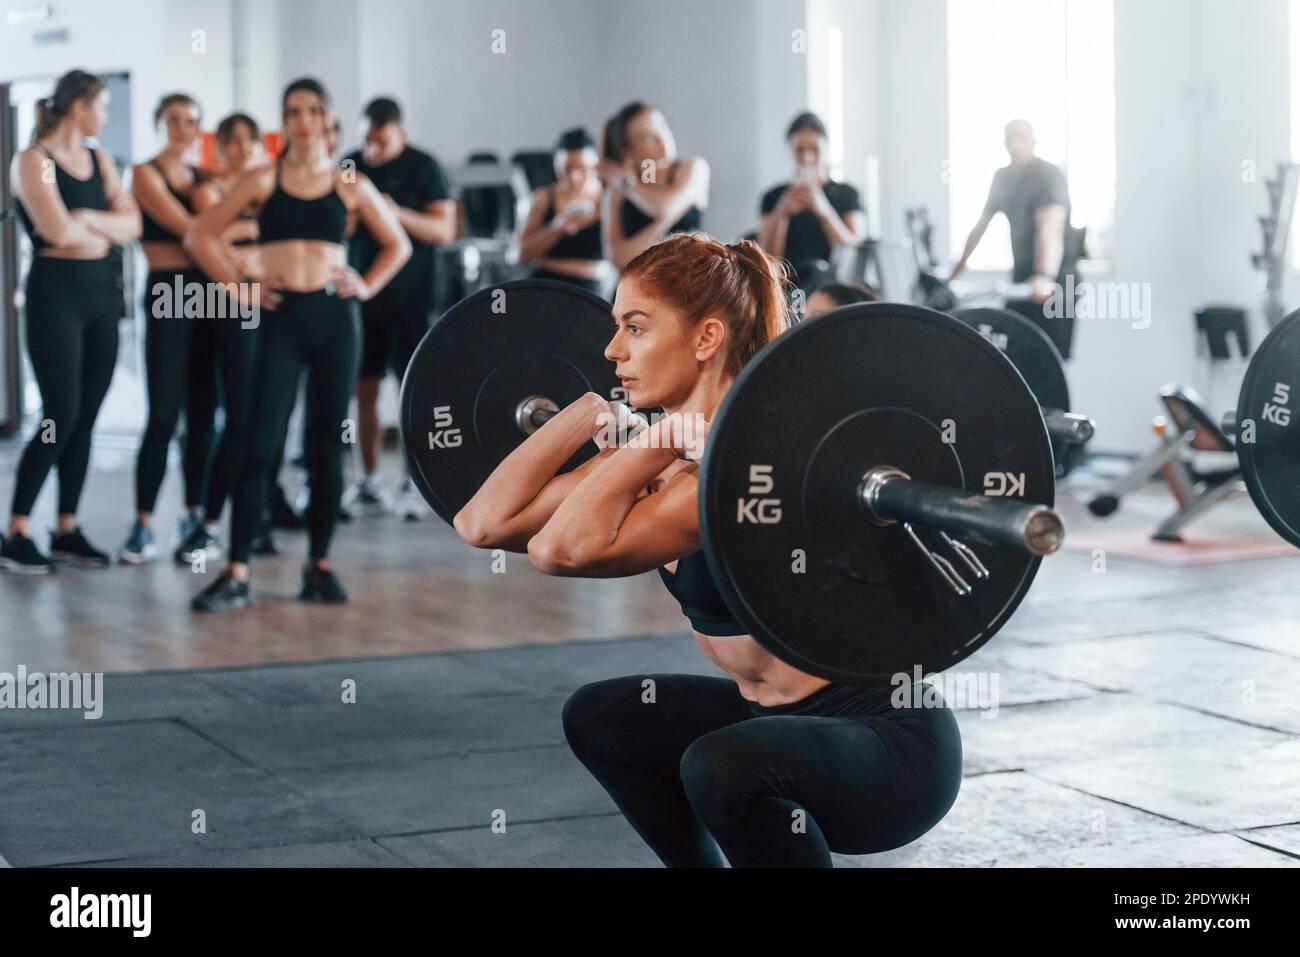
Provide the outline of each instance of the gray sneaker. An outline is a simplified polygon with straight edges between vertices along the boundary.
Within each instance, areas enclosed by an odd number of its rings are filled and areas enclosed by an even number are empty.
[[[151,530],[148,526],[137,520],[133,525],[128,537],[121,551],[121,560],[127,564],[138,565],[152,561],[157,557],[158,548]]]

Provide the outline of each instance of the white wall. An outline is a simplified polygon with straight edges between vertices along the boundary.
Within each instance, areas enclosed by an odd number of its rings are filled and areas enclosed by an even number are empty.
[[[756,175],[761,191],[790,177],[791,159],[785,144],[785,132],[794,116],[807,108],[810,101],[807,43],[810,15],[803,0],[757,0],[753,63],[755,88],[757,92],[757,112],[754,130],[753,155],[756,161]],[[756,220],[759,196],[754,196],[750,213]],[[804,41],[796,47],[796,39]]]
[[[522,148],[549,148],[565,128],[584,124],[594,137],[605,113],[604,42],[604,4],[597,0],[566,0],[556,3],[492,0],[472,4],[451,0],[370,0],[364,3],[357,36],[360,56],[359,84],[366,96],[395,95],[407,114],[406,124],[414,140],[435,152],[445,163],[460,164],[472,150],[489,149],[506,156]],[[345,142],[355,141],[355,122],[359,109],[345,117]],[[493,30],[503,30],[504,53],[493,53]]]
[[[1153,323],[1143,331],[1113,320],[1082,321],[1077,331],[1078,353],[1070,375],[1075,403],[1098,419],[1100,448],[1133,451],[1150,445],[1149,417],[1160,411],[1154,394],[1165,381],[1204,382],[1195,354],[1191,310],[1206,303],[1233,303],[1252,310],[1257,342],[1264,331],[1258,313],[1260,281],[1248,258],[1262,245],[1256,218],[1267,207],[1263,178],[1289,153],[1287,14],[1285,0],[1264,0],[1243,4],[1206,0],[1151,0],[1143,4],[1116,3],[1117,195],[1114,272],[1110,279],[1151,284]],[[1211,402],[1216,412],[1234,405],[1240,377],[1220,377]],[[1242,183],[1242,161],[1256,159],[1261,174],[1256,184]]]
[[[1074,405],[1098,419],[1094,449],[1135,453],[1151,444],[1150,417],[1158,412],[1157,391],[1167,381],[1204,382],[1195,354],[1191,312],[1198,305],[1223,302],[1244,305],[1253,312],[1257,342],[1263,331],[1258,315],[1261,282],[1248,257],[1261,246],[1256,218],[1267,206],[1263,180],[1289,152],[1287,0],[1145,0],[1139,3],[1116,0],[1115,9],[1117,200],[1113,271],[1105,280],[1151,284],[1153,321],[1148,329],[1135,329],[1125,320],[1080,320],[1076,328],[1075,355],[1068,367]],[[881,151],[883,236],[902,236],[902,209],[915,204],[929,206],[940,256],[951,261],[957,251],[948,249],[948,189],[943,170],[948,154],[946,0],[876,0],[862,5],[840,0],[809,0],[809,19],[821,28],[836,21],[845,28],[846,62],[852,30],[860,32],[862,55],[876,59],[879,68],[848,94],[869,144],[875,128]],[[1211,403],[1217,411],[1233,404],[1240,377],[1220,376]],[[1242,183],[1242,161],[1257,161],[1258,183]],[[820,98],[814,75],[811,97]]]

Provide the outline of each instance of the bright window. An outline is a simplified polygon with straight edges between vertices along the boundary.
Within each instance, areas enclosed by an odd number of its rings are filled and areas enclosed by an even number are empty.
[[[948,0],[949,114],[950,157],[946,172],[950,190],[951,252],[955,260],[983,208],[994,171],[1010,162],[1003,146],[1003,128],[1009,119],[1024,118],[1035,128],[1038,156],[1066,169],[1074,224],[1087,227],[1090,258],[1109,259],[1115,202],[1115,117],[1113,15],[1112,0]],[[1007,270],[1013,262],[1005,216],[996,217],[969,266],[974,269]]]

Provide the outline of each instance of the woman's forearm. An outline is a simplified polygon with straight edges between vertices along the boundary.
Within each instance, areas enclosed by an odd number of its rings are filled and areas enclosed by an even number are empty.
[[[258,223],[254,219],[238,219],[225,228],[222,232],[221,237],[224,242],[232,243],[246,241],[256,241],[259,237]]]
[[[760,229],[759,245],[772,256],[784,257],[788,231],[788,218],[778,215],[772,217],[769,223]]]
[[[382,248],[364,277],[365,285],[372,290],[382,289],[400,270],[410,257],[412,249],[409,239],[403,234],[398,242]]]
[[[832,210],[818,215],[821,227],[828,241],[831,246],[855,244],[860,240],[846,224],[837,212]]]
[[[657,218],[632,236],[613,242],[611,259],[619,269],[625,268],[629,262],[667,234],[672,221]]]
[[[441,244],[455,241],[455,226],[454,205],[448,213],[431,213],[399,206],[397,212],[399,221],[409,236],[427,244]]]
[[[489,529],[500,528],[526,508],[573,454],[592,438],[603,415],[609,412],[608,403],[594,395],[569,405],[512,451],[493,472],[457,516],[457,528]]]
[[[219,238],[206,233],[190,230],[183,239],[183,247],[203,272],[215,282],[230,284],[244,282],[245,276],[228,255],[226,246]]]
[[[546,223],[527,233],[521,240],[519,259],[520,264],[527,264],[545,255],[558,243],[563,231],[552,223]]]
[[[677,459],[675,451],[669,448],[628,446],[622,448],[599,465],[568,495],[536,537],[536,545],[547,553],[564,557],[577,564],[587,564],[596,561],[601,553],[615,542],[620,529],[644,488]]]
[[[114,244],[122,244],[130,242],[138,238],[141,231],[141,222],[139,214],[133,211],[114,212],[89,209],[79,209],[78,213],[85,225]]]

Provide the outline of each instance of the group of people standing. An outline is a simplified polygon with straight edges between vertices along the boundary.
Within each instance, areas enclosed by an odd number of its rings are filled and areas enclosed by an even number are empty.
[[[565,132],[557,142],[554,153],[557,183],[536,190],[521,238],[520,261],[533,266],[535,277],[573,282],[597,293],[609,290],[605,279],[622,271],[633,258],[671,233],[700,231],[709,199],[710,166],[704,157],[679,158],[672,132],[661,111],[639,100],[625,106],[604,125],[598,145],[582,128]],[[832,179],[827,170],[827,130],[817,115],[806,111],[795,118],[786,132],[795,174],[790,181],[765,191],[758,206],[762,224],[753,237],[767,253],[787,261],[793,281],[805,286],[815,264],[829,262],[835,247],[860,243],[865,237],[866,225],[861,196],[853,186]]]
[[[52,96],[40,102],[31,146],[16,157],[11,175],[19,213],[35,250],[26,290],[25,340],[43,403],[41,426],[21,453],[0,569],[27,574],[48,574],[58,563],[89,567],[146,563],[160,554],[153,517],[181,413],[187,421],[181,457],[185,509],[173,554],[177,562],[195,566],[227,556],[228,564],[191,602],[196,611],[220,611],[252,602],[250,556],[276,553],[271,518],[306,525],[309,541],[299,598],[338,603],[348,598],[328,559],[339,515],[398,510],[417,518],[423,507],[408,478],[393,497],[380,483],[379,391],[386,374],[401,375],[434,316],[434,247],[457,238],[457,211],[449,181],[435,157],[408,144],[397,102],[381,97],[367,104],[364,144],[340,162],[335,157],[340,131],[325,87],[311,78],[293,81],[282,95],[283,151],[267,164],[258,122],[244,112],[228,115],[215,128],[219,168],[205,171],[187,163],[203,121],[199,102],[182,92],[163,97],[154,115],[165,142],[159,154],[134,168],[127,188],[107,153],[83,144],[99,134],[108,116],[109,92],[97,76],[77,70],[60,77]],[[634,101],[606,122],[598,144],[582,128],[564,132],[554,150],[556,182],[537,190],[520,239],[520,261],[539,277],[569,282],[608,296],[617,271],[670,233],[699,231],[708,204],[710,167],[703,157],[681,158],[662,112]],[[90,542],[76,520],[94,423],[116,365],[123,284],[111,248],[138,240],[146,261],[144,352],[148,413],[136,463],[135,514],[123,545],[113,556]],[[826,176],[826,130],[810,112],[796,118],[788,134],[797,174],[762,197],[759,241],[767,251],[794,264],[828,257],[832,246],[860,241],[865,225],[858,191]],[[302,515],[289,508],[278,483],[287,429],[305,371]],[[47,555],[33,540],[29,515],[49,471],[59,473],[58,518]],[[344,489],[343,464],[354,396],[361,469],[354,486]],[[215,289],[229,309],[193,310],[186,289]],[[220,545],[218,521],[230,502],[229,546]]]

